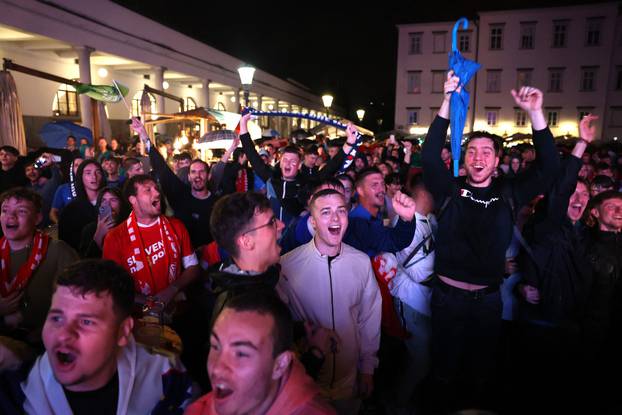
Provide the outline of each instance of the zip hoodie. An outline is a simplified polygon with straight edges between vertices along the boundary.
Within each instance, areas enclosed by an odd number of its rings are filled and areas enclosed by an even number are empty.
[[[281,257],[281,278],[277,286],[277,291],[288,305],[295,320],[309,321],[319,326],[335,330],[341,339],[340,351],[327,356],[319,375],[318,382],[330,400],[351,399],[356,393],[357,373],[372,374],[379,363],[376,354],[379,349],[381,313],[381,296],[368,256],[346,244],[342,243],[340,253],[335,257],[330,257],[320,254],[313,240]]]
[[[188,404],[191,398],[191,379],[180,366],[174,366],[165,356],[152,354],[138,344],[131,338],[129,344],[121,349],[117,362],[117,370],[119,381],[119,394],[116,414],[121,415],[136,415],[149,413],[166,414],[176,414]],[[26,398],[23,406],[24,412],[28,414],[45,415],[63,415],[72,413],[62,386],[56,380],[46,352],[38,358],[27,379],[21,386]]]
[[[319,389],[305,373],[304,369],[298,361],[294,359],[289,375],[284,379],[276,399],[265,415],[328,415],[335,414],[334,410],[320,398]],[[189,406],[184,415],[218,415],[215,408],[214,393],[210,392]]]

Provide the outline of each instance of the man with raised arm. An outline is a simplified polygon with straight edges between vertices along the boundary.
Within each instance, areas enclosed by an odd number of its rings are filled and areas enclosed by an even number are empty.
[[[461,90],[460,79],[450,71],[444,86],[444,98],[438,114],[429,129],[422,152],[422,161],[425,184],[441,211],[439,222],[434,269],[437,276],[433,285],[431,306],[432,320],[432,359],[434,379],[442,386],[444,399],[449,403],[456,397],[455,393],[473,388],[470,399],[480,400],[494,374],[496,353],[501,324],[501,299],[499,289],[504,274],[505,252],[512,238],[513,226],[513,212],[529,202],[533,197],[546,191],[559,170],[560,164],[551,133],[547,126],[542,109],[543,95],[539,89],[525,86],[511,93],[517,106],[527,113],[531,121],[537,157],[528,173],[513,180],[492,179],[499,162],[500,137],[486,132],[472,132],[467,139],[464,161],[467,177],[454,179],[441,158],[441,154],[449,125],[450,97],[452,92]]]

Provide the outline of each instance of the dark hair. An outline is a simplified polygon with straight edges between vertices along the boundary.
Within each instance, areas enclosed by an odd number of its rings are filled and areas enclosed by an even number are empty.
[[[210,229],[218,245],[227,251],[234,258],[240,253],[235,240],[244,230],[248,228],[254,216],[256,211],[263,212],[271,209],[270,203],[264,195],[254,192],[245,192],[226,195],[216,202],[213,208],[210,219]]]
[[[241,156],[245,154],[244,149],[240,148],[236,148],[233,153],[233,161],[236,162],[238,161]]]
[[[609,169],[613,171],[612,167],[610,164],[603,162],[598,162],[600,163],[596,164],[595,168],[597,171],[600,170],[605,170]]]
[[[134,165],[141,164],[141,162],[138,158],[134,157],[127,157],[123,162],[123,167],[126,171],[132,168]]]
[[[344,192],[345,191],[343,184],[338,180],[334,177],[330,177],[320,180],[314,177],[311,177],[300,191],[298,195],[298,199],[304,202],[305,205],[308,205],[313,194],[317,192],[320,187],[328,185],[333,188],[337,188]]]
[[[14,147],[9,145],[5,145],[0,147],[0,151],[4,150],[4,151],[12,154],[16,157],[19,157],[19,151]]]
[[[281,154],[289,153],[291,154],[295,154],[300,158],[300,148],[294,145],[289,145],[284,147],[280,150]]]
[[[601,204],[607,200],[612,199],[618,199],[622,200],[622,193],[621,193],[616,190],[608,190],[598,194],[590,200],[593,209],[594,208],[598,208]]]
[[[314,205],[317,200],[323,197],[334,195],[336,195],[344,199],[345,201],[345,196],[341,193],[334,189],[324,189],[312,195],[309,204],[310,207]]]
[[[594,185],[602,187],[613,188],[615,184],[612,178],[608,176],[604,175],[598,175],[593,178],[591,185]]]
[[[352,186],[354,187],[354,180],[348,175],[344,173],[345,174],[340,174],[335,177],[336,179],[340,181],[343,180],[349,181]]]
[[[264,291],[247,291],[247,292],[237,295],[227,302],[223,309],[230,309],[239,312],[255,312],[261,315],[268,315],[272,317],[274,321],[274,326],[272,331],[273,343],[273,357],[277,357],[281,353],[292,349],[293,343],[293,323],[290,311],[287,307],[275,294]]]
[[[105,186],[104,172],[100,163],[93,159],[85,159],[78,168],[75,182],[77,197],[86,200],[88,200],[87,194],[84,188],[83,179],[83,175],[84,169],[88,166],[92,164],[96,165],[101,174],[102,178],[100,189]]]
[[[23,187],[16,187],[8,190],[0,194],[0,208],[4,202],[10,199],[14,198],[19,200],[23,200],[31,202],[34,205],[36,213],[41,212],[43,200],[41,195],[31,189]]]
[[[109,153],[102,157],[101,161],[103,164],[103,161],[112,161],[116,163],[118,164],[116,165],[120,165],[121,163],[120,159],[115,156],[114,154],[110,153]]]
[[[136,184],[143,184],[147,182],[151,182],[155,183],[159,191],[159,187],[157,182],[152,176],[145,174],[140,174],[132,177],[127,180],[124,185],[123,190],[123,194],[128,203],[130,196],[136,196],[137,192]]]
[[[382,174],[378,168],[374,167],[363,168],[358,174],[355,184],[356,188],[357,187],[362,184],[366,177],[367,177],[373,174],[378,174],[382,175]]]
[[[498,153],[502,147],[502,143],[503,141],[501,137],[497,135],[484,131],[475,131],[468,134],[466,139],[464,143],[464,147],[466,148],[472,140],[476,139],[485,138],[489,139],[493,142],[493,146],[496,154]]]
[[[393,184],[402,185],[402,182],[400,174],[396,173],[391,173],[385,177],[385,184],[388,185]]]
[[[318,155],[318,149],[316,145],[308,145],[304,150],[304,155]]]
[[[173,159],[176,161],[188,160],[191,161],[192,159],[192,157],[190,153],[188,152],[183,152],[173,156]]]
[[[97,197],[96,208],[98,212],[102,202],[105,193],[109,193],[115,195],[119,199],[120,203],[120,208],[119,215],[116,222],[117,224],[120,223],[128,217],[131,210],[126,199],[124,197],[121,190],[117,187],[107,186],[100,190]]]
[[[121,319],[128,317],[131,313],[133,308],[135,295],[134,288],[134,282],[132,278],[126,270],[111,260],[91,259],[86,259],[74,263],[70,265],[56,278],[55,289],[60,286],[67,287],[81,295],[92,294],[99,296],[109,293],[113,301],[113,306]]]

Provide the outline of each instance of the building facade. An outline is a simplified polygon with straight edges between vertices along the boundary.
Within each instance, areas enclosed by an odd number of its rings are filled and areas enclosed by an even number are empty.
[[[555,136],[578,136],[578,122],[583,115],[590,113],[600,116],[597,133],[606,141],[622,137],[622,37],[618,2],[574,6],[536,9],[480,12],[476,21],[469,23],[470,32],[459,32],[458,45],[466,58],[476,60],[482,66],[470,84],[471,99],[465,131],[485,130],[504,136],[520,133],[530,133],[530,124],[526,114],[517,108],[509,91],[528,84],[544,91],[545,115]],[[426,131],[442,100],[442,84],[447,68],[447,54],[451,49],[451,33],[453,22],[399,25],[395,125],[415,134]],[[443,33],[447,40],[443,52]],[[418,89],[418,76],[422,85]]]
[[[185,110],[201,107],[237,112],[243,95],[237,70],[242,61],[109,1],[56,0],[50,3],[31,0],[0,0],[0,57],[10,59],[13,63],[83,83],[111,85],[114,79],[131,90],[126,98],[132,109],[132,115],[141,115],[141,96],[145,85],[183,99]],[[35,137],[43,124],[55,119],[68,119],[93,128],[92,112],[83,110],[90,104],[88,96],[78,96],[72,86],[11,71],[16,83],[25,123],[28,140]],[[250,106],[264,110],[287,110],[323,114],[325,110],[320,97],[304,86],[294,81],[282,79],[257,69],[255,73],[250,95]],[[128,111],[122,103],[106,104],[105,110],[110,121],[112,136],[120,137],[129,136]],[[315,122],[282,117],[261,117],[262,127],[276,129],[285,137],[294,128],[314,128]],[[180,111],[180,102],[150,94],[151,113],[169,114]],[[339,112],[339,108],[332,108],[332,113]]]

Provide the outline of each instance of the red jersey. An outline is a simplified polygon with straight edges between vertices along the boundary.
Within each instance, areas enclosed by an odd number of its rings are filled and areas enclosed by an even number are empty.
[[[162,230],[161,219],[156,220],[153,224],[146,226],[137,224],[138,234],[132,244],[126,220],[109,231],[104,240],[103,253],[103,258],[113,260],[127,270],[134,279],[136,291],[144,295],[155,295],[169,286],[181,272],[181,267],[186,268],[198,264],[197,258],[193,250],[188,232],[181,221],[172,217],[167,217],[179,247],[172,247],[181,254],[176,255],[177,259],[171,264],[170,245]],[[135,252],[135,246],[142,246],[144,251],[144,257]],[[146,258],[148,263],[141,262],[141,257]]]

